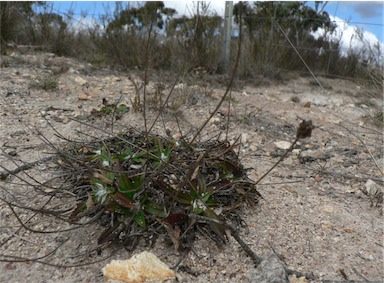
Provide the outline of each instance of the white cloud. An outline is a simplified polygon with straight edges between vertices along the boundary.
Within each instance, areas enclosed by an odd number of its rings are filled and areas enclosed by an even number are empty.
[[[179,16],[183,15],[190,16],[196,14],[197,5],[197,1],[164,1],[165,6],[169,8],[172,8],[176,10]],[[225,1],[206,1],[204,2],[208,5],[210,13],[215,13],[220,16],[224,16],[225,6]],[[235,5],[239,1],[233,1]]]
[[[383,61],[384,43],[379,41],[379,39],[371,32],[360,29],[356,26],[349,25],[347,22],[339,18],[330,15],[330,19],[335,22],[337,26],[335,30],[331,35],[327,35],[328,39],[335,41],[339,41],[341,49],[341,54],[346,56],[349,50],[351,50],[358,54],[359,54],[363,57],[360,59],[368,59],[369,56],[373,56],[377,62],[375,63],[382,63]],[[316,39],[324,35],[324,29],[318,29],[316,32],[312,33]]]

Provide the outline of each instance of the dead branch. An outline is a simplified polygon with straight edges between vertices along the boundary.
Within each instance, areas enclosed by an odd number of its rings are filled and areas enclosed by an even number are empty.
[[[44,163],[55,159],[58,157],[55,155],[51,155],[53,156],[48,156],[41,159],[37,160],[33,162],[27,163],[12,170],[9,170],[4,167],[0,165],[5,171],[1,172],[0,173],[0,180],[4,180],[10,175],[15,175],[23,171],[30,169],[36,165],[40,163]]]

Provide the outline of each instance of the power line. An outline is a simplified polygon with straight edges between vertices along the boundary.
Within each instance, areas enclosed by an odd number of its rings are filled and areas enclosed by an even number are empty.
[[[253,19],[266,20],[270,21],[271,19],[272,18],[276,20],[281,20],[292,21],[292,18],[282,17],[275,17],[258,16],[254,16],[250,15],[252,16],[243,16],[244,19]],[[380,26],[384,26],[384,24],[383,23],[379,23],[359,22],[349,21],[339,20],[331,20],[331,22],[336,23],[358,24],[365,25]],[[303,21],[307,20],[318,21],[320,22],[324,20],[321,19],[307,18],[299,17],[301,18],[297,18],[297,20]]]

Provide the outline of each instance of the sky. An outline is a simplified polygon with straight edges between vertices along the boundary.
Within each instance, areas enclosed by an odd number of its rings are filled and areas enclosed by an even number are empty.
[[[384,20],[383,15],[384,5],[384,1],[329,1],[324,10],[328,13],[338,26],[335,38],[342,36],[341,41],[342,47],[347,50],[352,44],[358,49],[363,43],[359,43],[355,31],[356,27],[364,32],[364,40],[372,45],[378,42],[384,50]],[[55,12],[67,13],[71,9],[74,13],[75,18],[79,19],[79,23],[84,26],[91,25],[93,21],[108,11],[112,14],[115,3],[114,1],[53,1],[52,4]],[[174,8],[180,16],[184,14],[188,16],[192,14],[196,5],[196,1],[164,1],[166,7]],[[225,1],[207,1],[212,9],[219,15],[224,15],[225,5]],[[82,13],[88,15],[87,19],[81,18]],[[314,7],[314,2],[307,2],[307,5]],[[318,31],[314,36],[319,36],[322,31]],[[236,4],[238,1],[234,1]]]
[[[383,13],[384,7],[384,1],[357,1],[353,2],[349,1],[331,1],[326,5],[325,10],[331,15],[349,23],[351,25],[356,26],[372,33],[382,42],[384,41],[383,29],[384,25]],[[103,14],[106,10],[113,11],[114,3],[116,2],[110,1],[53,1],[53,7],[58,10],[65,13],[72,8],[77,16],[84,12],[91,16]],[[166,7],[171,7],[176,9],[179,14],[184,14],[189,15],[193,10],[194,1],[164,1]],[[223,15],[224,11],[225,1],[207,1],[212,9],[216,10],[219,15]],[[309,6],[314,7],[314,2],[306,2]]]
[[[341,21],[347,22],[349,26],[356,26],[375,35],[383,44],[384,40],[384,29],[384,17],[383,19],[384,2],[382,1],[370,2],[372,1],[357,1],[353,2],[347,1],[330,1],[327,5],[325,9],[331,16],[336,17],[335,20],[341,24],[343,24]],[[314,2],[308,2],[312,4],[310,6],[314,7]]]

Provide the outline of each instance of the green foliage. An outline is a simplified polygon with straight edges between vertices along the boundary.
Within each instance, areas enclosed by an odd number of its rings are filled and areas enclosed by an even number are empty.
[[[250,56],[255,65],[269,66],[275,68],[286,68],[306,71],[306,68],[290,45],[289,40],[300,53],[303,58],[313,70],[320,69],[329,68],[329,66],[324,66],[328,61],[329,54],[320,53],[320,49],[333,49],[338,52],[337,45],[335,50],[324,38],[314,39],[310,32],[323,28],[327,33],[331,33],[335,29],[335,25],[331,21],[328,14],[323,10],[325,5],[320,2],[316,3],[315,10],[306,5],[305,2],[276,2],[254,2],[252,5],[247,2],[240,2],[234,6],[235,21],[239,24],[239,16],[240,10],[243,14],[243,23],[247,27],[246,32],[250,47],[251,52]],[[280,29],[284,30],[285,36],[283,33]],[[338,53],[336,57],[340,56]]]
[[[31,17],[33,13],[32,9],[32,5],[37,2],[27,2],[11,1],[5,2],[7,1],[0,1],[0,41],[2,53],[4,49],[5,44],[11,41],[16,41],[18,33],[22,28],[22,24],[25,18]]]
[[[44,51],[53,52],[59,55],[73,55],[72,51],[74,50],[73,41],[74,34],[70,32],[68,25],[64,18],[61,15],[51,12],[52,10],[47,3],[41,2],[0,2],[0,23],[1,43],[3,46],[5,42],[13,41],[17,44],[31,45],[38,46]],[[43,8],[43,12],[39,13],[35,12],[34,7],[39,7]]]
[[[116,14],[114,18],[108,25],[108,30],[113,31],[120,30],[124,28],[125,26],[129,28],[137,28],[141,30],[150,26],[156,26],[160,29],[162,29],[164,25],[164,21],[163,19],[165,16],[167,20],[173,16],[176,12],[176,10],[164,7],[164,3],[161,1],[151,1],[146,3],[142,6],[137,8],[133,7],[132,8],[122,9],[118,6],[116,10]],[[119,5],[119,3],[116,4]]]
[[[222,20],[221,16],[213,15],[195,15],[191,18],[184,16],[180,18],[171,19],[167,27],[167,37],[176,38],[179,43],[189,54],[192,62],[196,62],[190,67],[206,67],[211,68],[218,62],[212,62],[212,57],[215,58],[220,52],[216,49],[217,45],[216,44],[221,39],[220,35]],[[212,53],[216,53],[216,56]]]
[[[243,14],[244,22],[248,29],[248,32],[256,36],[261,36],[266,33],[271,35],[277,36],[284,39],[281,33],[274,34],[272,28],[275,28],[274,20],[289,34],[289,38],[296,41],[297,45],[303,37],[311,31],[317,31],[320,27],[333,32],[335,26],[331,21],[327,12],[323,11],[325,3],[319,11],[318,8],[320,2],[317,2],[315,10],[305,5],[305,2],[285,2],[273,1],[271,2],[254,2],[253,7],[247,2],[241,2],[235,5],[234,8],[235,22],[239,24],[239,14],[241,9]]]
[[[221,44],[221,17],[209,14],[207,5],[199,3],[198,8],[202,11],[191,17],[174,18],[176,10],[165,8],[163,2],[147,2],[143,5],[136,7],[130,3],[125,9],[120,2],[116,7],[114,14],[108,17],[104,17],[104,30],[100,32],[103,37],[96,36],[94,40],[99,50],[108,55],[113,61],[126,67],[135,66],[142,68],[147,59],[149,59],[150,67],[163,68],[180,67],[187,60],[187,68],[202,67],[209,69],[215,69],[220,56]],[[149,32],[151,36],[149,57],[145,59],[145,47],[147,43]]]
[[[165,64],[170,61],[162,55],[167,51],[167,47],[160,44],[154,39],[167,22],[176,12],[174,9],[165,8],[163,2],[152,1],[154,2],[147,2],[143,5],[138,7],[133,7],[130,2],[127,7],[123,8],[122,4],[118,2],[113,16],[104,16],[103,23],[105,30],[100,32],[101,38],[98,34],[93,42],[97,45],[98,49],[112,59],[113,61],[126,67],[135,66],[142,67],[149,58],[151,54],[157,59],[152,61],[152,65]],[[146,48],[149,32],[151,36],[149,55],[146,55]],[[157,56],[160,52],[161,56]]]
[[[56,54],[60,56],[73,54],[73,43],[71,39],[72,37],[68,28],[68,25],[60,14],[46,12],[35,15],[35,24],[30,27],[33,35],[34,33],[34,38],[35,44],[42,45],[43,49]]]
[[[103,101],[103,105],[101,109],[100,108],[99,113],[107,115],[110,115],[114,113],[116,114],[116,119],[120,119],[123,114],[128,112],[129,111],[129,107],[127,105],[123,104],[108,103],[108,102],[104,97]]]
[[[66,30],[67,26],[67,25],[63,20],[62,16],[59,15],[54,13],[42,13],[44,14],[39,14],[38,13],[37,18],[40,24],[41,32],[42,36],[46,39],[49,40],[52,35],[53,32],[56,31],[60,33],[62,33]]]

